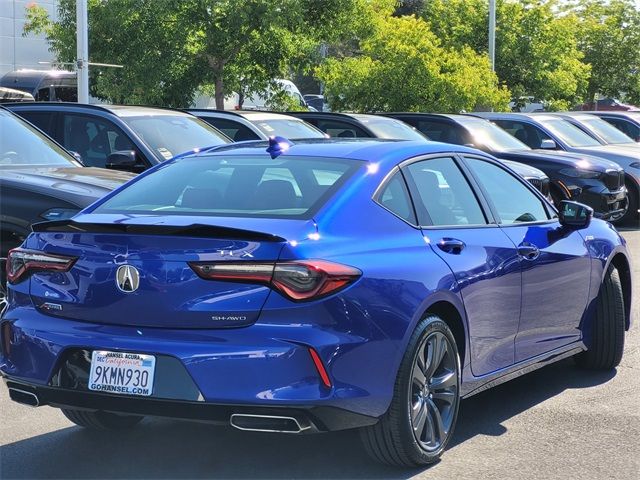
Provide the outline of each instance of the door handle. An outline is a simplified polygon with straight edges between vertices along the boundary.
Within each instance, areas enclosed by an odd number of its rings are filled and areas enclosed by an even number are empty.
[[[450,238],[445,237],[441,239],[437,243],[438,248],[447,253],[459,255],[465,247],[465,243],[458,239]]]
[[[520,256],[525,259],[529,260],[533,260],[537,259],[540,254],[540,251],[538,247],[527,242],[520,245],[517,249]]]

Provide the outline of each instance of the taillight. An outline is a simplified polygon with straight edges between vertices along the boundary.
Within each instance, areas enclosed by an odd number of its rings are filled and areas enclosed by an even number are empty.
[[[26,278],[31,274],[35,272],[44,272],[48,271],[59,272],[67,272],[78,258],[51,254],[39,251],[26,250],[21,248],[17,248],[9,251],[6,265],[7,279],[9,283],[14,284],[18,283]]]
[[[222,280],[264,284],[276,289],[293,301],[305,301],[320,298],[338,291],[351,283],[361,276],[362,272],[356,268],[322,260],[304,260],[272,263],[256,262],[189,262],[191,267],[201,278],[211,280]]]

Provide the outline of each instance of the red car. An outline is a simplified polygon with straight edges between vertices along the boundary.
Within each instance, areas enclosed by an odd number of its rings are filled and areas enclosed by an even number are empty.
[[[581,105],[576,108],[576,110],[587,111],[593,110],[602,111],[640,111],[639,107],[632,105],[623,103],[616,99],[610,98],[604,98],[598,100],[595,102],[588,102]]]

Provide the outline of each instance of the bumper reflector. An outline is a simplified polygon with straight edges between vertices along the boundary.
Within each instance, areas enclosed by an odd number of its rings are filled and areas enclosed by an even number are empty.
[[[325,367],[317,352],[313,348],[309,347],[309,352],[313,362],[323,383],[327,388],[331,388],[332,384]]]

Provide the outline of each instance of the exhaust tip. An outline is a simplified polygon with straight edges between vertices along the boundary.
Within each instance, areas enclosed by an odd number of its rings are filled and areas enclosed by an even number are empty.
[[[36,394],[23,390],[12,387],[9,387],[9,393],[11,400],[15,401],[15,402],[33,407],[37,407],[40,406],[40,402]]]
[[[230,425],[237,429],[245,431],[265,432],[278,433],[300,433],[311,428],[311,424],[307,421],[303,420],[299,420],[293,417],[287,416],[257,415],[255,414],[232,414],[230,418]]]

